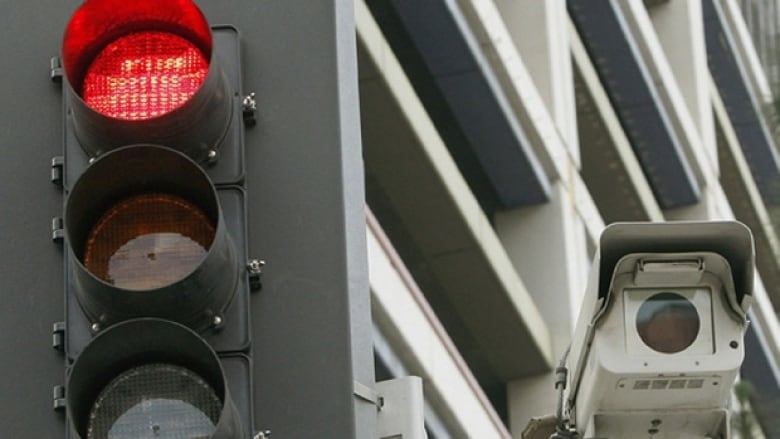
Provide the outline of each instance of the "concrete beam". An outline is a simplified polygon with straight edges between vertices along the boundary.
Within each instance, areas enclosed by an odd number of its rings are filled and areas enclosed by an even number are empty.
[[[550,336],[546,326],[491,226],[455,165],[408,80],[364,3],[356,2],[363,139],[368,185],[367,190],[369,203],[415,278],[480,381],[498,383],[548,370],[553,366]]]

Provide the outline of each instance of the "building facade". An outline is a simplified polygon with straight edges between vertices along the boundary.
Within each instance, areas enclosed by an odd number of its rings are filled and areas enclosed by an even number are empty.
[[[780,214],[780,169],[772,105],[777,94],[777,2],[769,0],[602,0],[356,0],[360,103],[366,183],[368,248],[377,380],[409,374],[424,377],[428,437],[518,438],[530,418],[555,412],[553,369],[569,345],[601,230],[611,222],[736,219],[753,229],[757,250],[755,289],[742,376],[754,389],[747,400],[760,436],[780,437],[776,414],[780,395],[780,325],[776,316],[780,301]]]

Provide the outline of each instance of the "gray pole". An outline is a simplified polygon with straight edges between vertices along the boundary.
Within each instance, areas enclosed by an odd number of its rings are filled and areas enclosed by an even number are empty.
[[[351,0],[279,0],[222,2],[214,0],[200,3],[212,23],[232,23],[241,31],[244,87],[257,95],[257,126],[246,133],[250,255],[266,261],[263,290],[252,298],[255,425],[281,438],[374,438],[376,407],[352,395],[355,381],[373,387],[374,381],[364,213],[365,204],[360,129],[354,15]]]

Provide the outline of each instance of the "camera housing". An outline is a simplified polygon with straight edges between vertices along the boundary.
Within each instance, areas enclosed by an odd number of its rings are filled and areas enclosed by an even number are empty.
[[[717,222],[617,223],[606,228],[602,235],[567,361],[569,376],[566,404],[569,420],[582,437],[624,438],[651,435],[655,438],[729,437],[729,394],[744,357],[743,337],[748,324],[747,317],[753,290],[754,253],[753,239],[749,229],[738,221]]]

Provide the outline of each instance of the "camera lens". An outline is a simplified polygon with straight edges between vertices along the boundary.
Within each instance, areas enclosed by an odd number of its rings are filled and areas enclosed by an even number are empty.
[[[698,313],[694,305],[686,298],[679,294],[671,292],[662,292],[651,296],[644,301],[637,311],[636,325],[639,336],[647,346],[658,352],[670,354],[681,352],[690,346],[697,338],[701,324]]]

